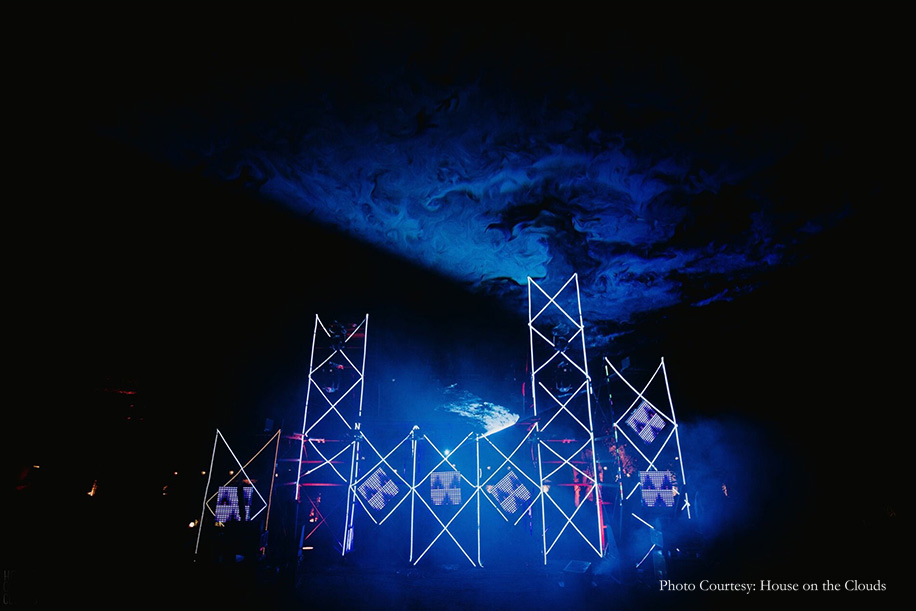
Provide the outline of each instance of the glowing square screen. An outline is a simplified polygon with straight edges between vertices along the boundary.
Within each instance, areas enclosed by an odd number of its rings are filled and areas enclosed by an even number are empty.
[[[461,505],[460,473],[455,471],[449,472],[436,472],[432,473],[430,478],[431,492],[431,498],[433,505]]]
[[[648,507],[672,507],[674,504],[674,489],[675,479],[674,474],[670,471],[640,471],[640,480],[642,487],[642,500],[644,505]]]
[[[398,494],[399,489],[395,483],[387,474],[383,469],[379,468],[360,485],[357,490],[366,501],[370,507],[376,510],[381,510]]]
[[[633,412],[627,420],[627,424],[647,443],[652,443],[665,426],[665,422],[647,402],[643,401]]]
[[[488,487],[488,492],[492,495],[503,510],[510,514],[514,513],[520,509],[524,508],[531,497],[529,490],[522,483],[518,476],[510,470],[496,485]]]
[[[239,502],[238,493],[239,488],[234,486],[220,486],[218,491],[215,515],[215,520],[220,523],[224,523],[232,521],[249,521],[251,512],[250,508],[253,491],[253,487],[242,487],[242,493],[243,497],[241,507]]]

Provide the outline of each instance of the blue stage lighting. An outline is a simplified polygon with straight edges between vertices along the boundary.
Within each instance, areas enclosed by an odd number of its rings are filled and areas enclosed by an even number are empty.
[[[647,443],[652,443],[665,426],[665,422],[647,402],[643,401],[633,412],[627,420],[627,424]]]
[[[432,505],[461,505],[460,473],[455,471],[448,472],[436,472],[432,473],[430,478],[431,494]]]
[[[643,505],[650,507],[673,507],[675,490],[674,491],[675,477],[672,471],[640,471],[639,475],[642,488],[642,497]]]
[[[357,490],[366,501],[370,507],[376,510],[382,510],[389,502],[393,498],[398,494],[399,488],[383,469],[379,468],[360,485]]]

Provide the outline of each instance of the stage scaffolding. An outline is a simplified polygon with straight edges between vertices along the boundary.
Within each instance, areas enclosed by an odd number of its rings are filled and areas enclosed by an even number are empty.
[[[605,533],[601,495],[601,475],[597,467],[592,409],[592,383],[588,368],[585,336],[577,274],[573,274],[555,293],[548,293],[533,278],[528,278],[528,320],[531,366],[531,393],[533,413],[533,437],[536,447],[544,563],[563,535],[579,536],[598,557],[603,557],[605,550]],[[565,479],[571,475],[571,486]],[[585,508],[593,504],[592,512]]]
[[[264,541],[269,530],[275,475],[281,437],[281,431],[277,431],[243,465],[220,430],[216,429],[201,509],[201,515],[197,523],[197,535],[194,548],[195,561],[199,553],[203,532],[211,526],[222,528],[230,522],[247,523],[257,526],[257,533],[261,539],[261,551],[265,545]],[[214,476],[214,469],[219,468],[221,473],[227,461],[216,462],[220,447],[224,447],[232,459],[227,463],[233,467],[228,473],[229,477],[213,489]],[[269,470],[266,461],[272,455]],[[254,462],[267,451],[258,463]]]
[[[561,539],[577,539],[601,559],[607,547],[601,496],[602,475],[597,465],[592,414],[592,395],[577,278],[575,274],[552,295],[529,278],[529,334],[532,417],[514,427],[515,438],[504,433],[468,434],[448,451],[439,439],[415,426],[390,451],[378,449],[361,423],[368,315],[356,326],[327,325],[316,315],[302,430],[296,497],[308,520],[298,519],[300,551],[322,526],[340,534],[332,540],[341,556],[353,551],[357,505],[375,526],[385,525],[396,512],[409,515],[408,561],[415,566],[439,543],[449,542],[471,566],[483,566],[482,530],[489,520],[502,520],[515,526],[526,518],[532,530],[537,522],[541,561],[546,565]],[[333,525],[330,511],[344,512],[344,522]],[[409,458],[395,464],[391,456],[409,451]],[[487,456],[487,466],[481,465],[481,451]]]
[[[531,412],[508,429],[454,438],[455,431],[411,429],[378,445],[374,430],[364,431],[362,416],[367,348],[368,315],[354,325],[327,324],[316,314],[300,442],[296,490],[299,557],[321,529],[333,534],[330,542],[341,557],[373,538],[357,539],[356,529],[395,525],[394,550],[413,566],[430,557],[435,546],[447,546],[454,557],[478,567],[507,549],[496,540],[537,550],[537,561],[547,565],[552,552],[576,558],[616,556],[615,534],[606,526],[603,489],[614,490],[619,517],[630,500],[641,501],[640,508],[628,512],[636,526],[659,530],[651,521],[655,509],[673,506],[691,517],[679,436],[664,361],[640,391],[607,358],[605,363],[636,397],[602,440],[614,439],[616,474],[597,456],[591,380],[577,274],[573,274],[560,288],[549,292],[533,279],[528,278],[530,387],[525,390]],[[636,567],[661,548],[661,533],[650,532],[649,548]],[[647,391],[659,380],[664,380],[664,401]],[[631,455],[628,473],[621,466],[621,447]]]
[[[471,455],[474,446],[473,435],[469,434],[450,451],[439,448],[431,438],[415,426],[391,449],[379,449],[363,428],[362,411],[366,361],[368,315],[358,324],[345,327],[336,323],[328,325],[316,315],[302,428],[296,493],[300,556],[322,529],[335,533],[331,540],[339,555],[344,556],[354,551],[357,514],[361,511],[373,525],[380,526],[389,522],[396,512],[409,513],[409,563],[416,565],[438,541],[453,541],[463,557],[476,567],[472,554],[478,551],[466,541],[460,542],[453,529],[455,520],[471,515],[471,507],[478,509],[476,492],[479,488],[478,468],[468,466],[466,457],[460,470],[455,466],[456,454]],[[422,541],[419,526],[424,520],[432,525],[433,530],[428,539]],[[406,469],[394,463],[393,456],[406,453],[410,466]],[[433,457],[427,464],[418,464],[418,455]],[[343,522],[335,521],[334,515],[343,513]]]
[[[317,314],[315,318],[300,443],[295,498],[297,505],[297,530],[299,534],[299,550],[324,527],[328,530],[339,553],[344,556],[352,547],[354,514],[357,501],[352,482],[359,479],[361,430],[368,328],[368,314],[359,323],[346,325],[335,321],[327,325]],[[343,513],[343,522],[333,519]]]
[[[646,553],[634,558],[636,569],[652,557],[656,577],[663,578],[666,570],[663,552],[665,523],[670,523],[669,519],[684,516],[689,520],[693,517],[686,477],[686,471],[681,450],[680,436],[664,358],[641,389],[631,383],[609,359],[604,358],[606,365],[623,384],[626,394],[633,396],[623,413],[613,422],[613,433],[616,449],[621,447],[620,437],[627,442],[626,467],[622,463],[623,455],[617,451],[618,472],[617,503],[621,518],[627,517],[632,530],[643,532],[641,544]]]

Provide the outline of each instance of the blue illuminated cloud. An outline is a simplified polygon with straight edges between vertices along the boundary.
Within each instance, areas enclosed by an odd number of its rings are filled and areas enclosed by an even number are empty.
[[[488,31],[478,39],[448,31],[453,38],[428,39],[408,24],[391,25],[403,35],[376,45],[384,33],[362,23],[347,23],[344,36],[321,38],[317,48],[290,46],[297,68],[258,76],[240,74],[231,63],[208,66],[224,89],[204,87],[201,95],[149,100],[112,120],[110,132],[177,165],[217,180],[242,185],[260,198],[282,204],[319,224],[368,243],[476,291],[499,296],[511,309],[524,309],[523,288],[528,276],[561,283],[573,273],[579,273],[585,317],[600,326],[589,340],[602,342],[636,317],[685,303],[698,307],[738,297],[754,290],[772,271],[796,262],[809,239],[849,216],[841,201],[808,205],[806,193],[787,193],[776,174],[797,169],[799,151],[810,144],[787,110],[761,112],[695,67],[649,54],[631,66],[617,59],[614,47],[591,56],[577,55],[576,45],[552,58],[532,44],[538,30],[516,38]],[[242,63],[256,68],[258,54]],[[725,108],[727,99],[742,103]]]
[[[482,433],[493,433],[514,425],[518,422],[519,416],[503,406],[487,401],[467,390],[460,388],[456,383],[443,390],[443,404],[437,408],[445,412],[455,414],[461,417]]]

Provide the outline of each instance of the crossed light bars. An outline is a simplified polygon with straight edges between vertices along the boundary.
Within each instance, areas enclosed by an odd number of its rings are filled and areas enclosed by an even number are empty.
[[[362,438],[379,459],[361,478],[354,481],[350,488],[370,519],[377,525],[383,524],[396,510],[410,499],[410,562],[416,565],[445,534],[457,547],[474,567],[476,564],[450,527],[475,498],[480,482],[471,482],[447,457],[452,456],[473,436],[468,434],[448,455],[444,453],[425,435],[419,434],[419,427],[414,427],[406,437],[385,455],[381,454],[366,437]],[[418,513],[425,507],[440,529],[423,550],[419,550],[415,525]],[[409,442],[412,467],[409,482],[389,461],[390,457]],[[417,459],[418,443],[427,443],[439,460],[424,473],[418,472]],[[461,507],[445,523],[436,512],[434,506],[452,505]],[[461,485],[463,481],[473,487],[474,492],[461,504]],[[429,490],[429,503],[425,497],[424,490]]]
[[[533,487],[541,488],[538,482],[526,473],[513,459],[518,452],[530,442],[535,435],[535,430],[533,426],[511,452],[507,454],[491,441],[489,433],[478,437],[478,462],[481,442],[485,442],[502,457],[502,461],[487,479],[480,483],[479,489],[487,493],[486,498],[507,523],[518,513],[513,525],[517,525],[532,506],[540,497],[540,493],[533,497],[525,480]],[[502,476],[504,466],[506,470]]]
[[[367,337],[368,315],[351,332],[342,336],[326,325],[316,316],[309,370],[309,379],[302,430],[296,498],[300,499],[303,479],[323,469],[333,471],[332,476],[347,486],[345,526],[341,546],[341,556],[353,550],[356,504],[360,505],[372,522],[381,526],[409,497],[411,510],[411,562],[416,564],[443,535],[448,535],[473,565],[473,560],[448,527],[476,496],[477,485],[449,465],[449,472],[436,471],[449,460],[426,436],[421,436],[441,458],[436,466],[417,481],[416,461],[417,427],[384,456],[361,430],[363,387],[367,342],[363,341],[359,366],[346,353],[347,344],[360,332]],[[338,390],[322,384],[317,379],[334,359],[345,360],[357,374],[355,381],[333,400],[330,395]],[[442,528],[425,549],[417,554],[414,537],[414,522],[418,506],[415,499],[420,500]],[[462,480],[475,487],[475,491],[447,523],[442,521],[419,491],[422,486],[430,485],[433,505],[447,502],[460,503],[460,484]],[[410,483],[389,461],[390,457],[409,441],[414,463]],[[318,435],[325,429],[342,426],[349,438],[346,444],[327,451],[328,440]],[[330,342],[330,353],[324,359],[316,360],[316,341],[319,335]],[[312,535],[326,520],[313,500],[309,499],[317,516],[312,530],[306,535],[303,528],[303,540]],[[360,474],[360,464],[367,447],[377,459],[376,463]],[[304,457],[306,446],[321,458],[306,470]],[[344,398],[359,393],[356,410],[343,410]],[[339,465],[349,457],[349,472]],[[440,485],[443,477],[447,479],[446,485]],[[315,409],[312,404],[317,402],[320,408]]]
[[[483,566],[481,555],[481,498],[486,499],[504,519],[517,525],[538,498],[532,495],[525,481],[536,487],[538,483],[513,461],[513,457],[532,437],[533,431],[529,431],[510,454],[506,454],[485,435],[468,434],[449,452],[443,452],[427,435],[419,433],[419,427],[415,427],[406,437],[385,455],[380,454],[366,436],[363,440],[379,459],[350,486],[365,512],[376,525],[381,525],[409,499],[410,526],[409,561],[416,566],[436,544],[450,539],[472,566]],[[459,534],[453,530],[456,521],[473,507],[476,511],[476,562],[472,556],[468,542],[460,540]],[[476,478],[469,478],[453,462],[455,454],[469,447],[473,438],[475,442]],[[502,458],[502,462],[485,480],[481,481],[480,448],[483,443],[489,444]],[[426,515],[427,511],[440,529],[421,550],[416,524],[419,515]],[[390,462],[390,457],[409,442],[412,464],[409,482]],[[418,444],[424,444],[431,448],[434,456],[434,465],[421,469],[417,464]],[[437,506],[452,506],[458,509],[445,521],[436,510]],[[462,483],[470,488],[472,493],[462,499],[461,489]]]
[[[472,566],[477,565],[449,528],[476,498],[477,512],[477,530],[478,562],[480,545],[479,494],[480,485],[479,476],[480,472],[478,455],[475,471],[477,475],[473,482],[457,469],[449,457],[458,452],[464,444],[474,437],[473,433],[467,435],[446,455],[426,435],[418,436],[416,426],[412,433],[413,475],[411,490],[410,562],[416,565],[443,535],[448,535]],[[417,542],[415,536],[415,527],[417,508],[417,498],[429,512],[441,528],[424,549],[417,554]],[[426,442],[440,459],[419,480],[416,461],[417,453],[417,445],[421,442]],[[459,508],[445,523],[418,490],[430,488],[430,499],[434,505],[441,505],[446,498],[457,502]],[[462,504],[460,501],[460,485],[463,480],[475,490]]]
[[[411,432],[386,454],[382,455],[365,435],[360,438],[378,459],[361,477],[356,477],[349,486],[350,496],[364,508],[367,515],[377,526],[383,523],[409,498],[412,486],[404,477],[389,461],[392,455],[412,440],[415,431]],[[352,534],[352,515],[351,517],[351,536]]]
[[[591,379],[588,372],[585,339],[577,274],[573,274],[559,290],[551,296],[532,279],[528,277],[529,327],[531,358],[531,384],[535,423],[533,428],[537,446],[544,563],[561,536],[572,527],[600,558],[604,552],[604,529],[594,441],[591,402]],[[547,485],[563,468],[572,468],[587,488],[584,500],[593,495],[597,518],[594,534],[586,534],[575,522],[576,515],[587,503],[576,498],[575,507],[563,507]],[[573,451],[558,452],[551,441],[544,436],[548,429],[560,429],[558,418],[562,415],[575,431],[586,434],[585,441],[563,439],[564,444],[572,442]],[[552,317],[558,317],[562,324],[573,328],[574,332],[567,337],[548,336],[543,326]],[[562,515],[562,525],[549,540],[546,518],[547,502]],[[585,394],[586,423],[571,410],[573,401]],[[544,382],[545,377],[549,380],[550,369],[563,371],[563,383],[557,383],[552,391]],[[566,301],[575,289],[575,310],[571,315],[560,303],[560,297],[569,288]],[[547,301],[538,311],[534,310],[532,294],[538,301],[542,295]],[[546,405],[539,405],[538,395],[546,396]],[[554,469],[546,472],[546,465],[558,464]],[[585,455],[585,461],[575,459]],[[568,354],[570,348],[575,356]]]
[[[362,436],[360,431],[363,400],[364,376],[368,330],[368,315],[348,331],[338,324],[326,325],[316,314],[314,327],[302,428],[295,499],[300,502],[303,479],[320,470],[329,468],[340,481],[347,485],[345,524],[341,546],[343,555],[351,549],[353,534],[353,516],[358,497],[355,489],[350,484],[359,478],[360,447]],[[344,389],[339,388],[336,378],[331,384],[320,376],[329,370],[339,370],[347,367],[357,374],[352,383]],[[362,337],[362,354],[352,359],[345,349],[354,344],[357,337]],[[328,346],[327,354],[321,359],[316,359],[316,344],[319,334]],[[336,432],[343,431],[345,439],[331,441],[320,435],[336,428]],[[318,456],[319,460],[306,462],[304,459],[307,447]],[[309,536],[325,521],[314,500],[308,498],[321,519]],[[356,408],[344,410],[344,400],[355,398]],[[337,442],[331,449],[323,448],[330,441]],[[348,458],[348,468],[344,466]],[[314,465],[306,470],[306,465]]]
[[[449,464],[446,456],[423,434],[422,439],[431,445],[442,460],[417,482],[416,459],[417,427],[384,456],[364,434],[361,428],[363,389],[367,341],[362,342],[362,357],[351,359],[346,352],[347,345],[360,333],[367,337],[368,315],[348,333],[343,335],[325,325],[316,314],[310,362],[308,386],[302,429],[296,499],[300,500],[303,479],[323,469],[333,472],[332,477],[347,485],[346,513],[341,555],[352,551],[356,505],[360,505],[371,520],[378,525],[384,523],[407,499],[411,498],[411,562],[416,564],[443,535],[448,535],[473,565],[473,560],[448,527],[476,496],[477,486],[450,465],[448,471],[436,471],[444,464]],[[425,549],[417,554],[414,538],[414,521],[418,507],[416,499],[429,510],[442,528]],[[358,374],[353,383],[334,399],[330,396],[339,389],[322,383],[317,378],[336,360],[343,360]],[[432,504],[460,503],[460,481],[465,481],[474,486],[475,491],[448,522],[442,521],[419,491],[424,484],[431,487]],[[410,483],[390,464],[389,457],[410,441],[414,464]],[[349,437],[346,444],[327,451],[329,440],[319,436],[321,432],[335,426]],[[361,453],[367,448],[378,458],[374,465],[360,474]],[[322,359],[316,359],[316,343],[319,336],[328,341],[331,353]],[[358,402],[355,412],[343,408],[343,399],[358,393]],[[304,540],[326,521],[313,500],[309,498],[317,515],[316,525],[307,536],[303,533]],[[304,460],[306,447],[321,459],[309,462]],[[340,464],[349,457],[349,472]],[[447,480],[445,485],[440,484],[443,478]]]
[[[201,514],[195,546],[195,557],[198,552],[205,514],[209,510],[215,521],[220,522],[229,517],[238,516],[240,520],[244,520],[241,509],[244,505],[249,507],[249,512],[246,521],[254,521],[262,512],[266,511],[264,529],[265,533],[269,527],[270,507],[272,498],[281,431],[279,430],[243,465],[228,443],[220,430],[216,429],[207,482],[203,498]],[[270,483],[267,500],[263,496],[253,480],[246,471],[253,461],[276,440],[273,467],[270,472]],[[214,463],[217,451],[218,443],[221,439],[239,469],[213,493],[209,494],[212,481]],[[250,485],[245,487],[245,498],[240,500],[236,494],[231,494],[225,489],[230,487],[233,481],[240,476],[242,482],[247,481]],[[233,509],[227,513],[225,509],[218,504],[222,498],[228,500]],[[250,506],[255,496],[260,500],[260,507],[252,513]],[[217,504],[215,508],[210,504],[217,499]]]
[[[410,561],[416,565],[444,534],[453,541],[472,565],[480,564],[480,498],[485,498],[508,522],[518,513],[515,523],[540,499],[544,563],[563,534],[575,532],[601,557],[604,551],[604,530],[591,409],[591,379],[588,373],[578,280],[575,274],[552,296],[529,277],[529,318],[534,426],[510,454],[503,453],[486,435],[477,437],[477,476],[474,482],[458,471],[426,435],[419,436],[416,427],[393,449],[383,456],[360,429],[366,348],[364,340],[358,366],[345,352],[346,346],[359,331],[367,335],[368,315],[350,333],[338,339],[316,315],[301,441],[296,500],[300,499],[302,478],[329,467],[335,477],[347,486],[346,515],[341,554],[346,554],[352,548],[355,507],[358,503],[375,524],[382,524],[410,497],[411,528]],[[316,375],[336,358],[345,360],[357,374],[356,380],[333,401],[328,388],[316,382]],[[448,527],[476,500],[478,545],[477,564]],[[571,507],[551,492],[547,484],[565,468],[571,469],[586,494]],[[442,528],[425,549],[418,552],[413,534],[419,499]],[[321,449],[325,440],[317,436],[319,425],[334,421],[342,423],[351,440],[337,451]],[[503,463],[484,482],[480,482],[479,455],[481,442],[489,443],[503,458]],[[585,440],[561,440],[573,450],[558,451],[544,433],[560,429],[559,416],[585,435]],[[512,460],[527,441],[537,443],[538,481],[534,480]],[[417,482],[416,449],[418,441],[428,443],[442,459]],[[576,331],[561,342],[547,336],[538,324],[556,314],[570,323]],[[388,458],[409,440],[414,462],[410,482],[389,463]],[[575,519],[591,496],[595,502],[597,524],[583,530]],[[331,341],[332,353],[316,364],[315,343],[319,333]],[[379,458],[363,475],[359,471],[361,442]],[[562,368],[564,382],[552,391],[543,381],[551,366]],[[445,523],[432,508],[438,501],[460,507]],[[340,406],[345,397],[359,393],[356,415],[342,413]],[[548,506],[561,514],[562,527],[548,529],[546,511]],[[575,288],[575,310],[561,306],[560,295]],[[314,466],[305,471],[303,458],[306,446],[320,458]],[[585,396],[586,417],[573,413],[574,400]],[[531,294],[546,296],[547,303],[535,313]],[[474,490],[464,501],[460,496],[461,481]],[[430,504],[419,490],[430,486]],[[539,406],[538,395],[547,397],[547,407]],[[532,495],[526,483],[537,486],[537,495]],[[546,346],[550,355],[542,359],[539,354]],[[323,411],[314,409],[313,401],[323,405]],[[349,457],[349,472],[341,467]],[[459,447],[473,437],[468,434]]]
[[[367,341],[362,342],[362,356],[353,359],[345,352],[352,339],[360,333],[367,337],[368,315],[348,333],[342,336],[316,315],[311,354],[300,450],[296,495],[297,502],[302,496],[303,479],[323,470],[347,487],[345,527],[340,547],[342,556],[351,551],[353,546],[355,508],[358,503],[372,522],[381,526],[410,498],[410,561],[416,565],[438,541],[450,538],[472,565],[482,565],[480,558],[480,494],[479,445],[481,437],[477,439],[477,477],[473,482],[448,459],[463,446],[468,446],[474,434],[469,434],[446,456],[428,436],[418,434],[419,427],[414,427],[406,437],[386,454],[382,454],[360,428]],[[513,471],[488,488],[493,492],[485,496],[504,517],[531,506],[534,500]],[[457,518],[475,501],[477,513],[477,559],[476,563],[451,528]],[[335,388],[318,379],[336,361],[346,362],[356,373],[356,378],[348,388]],[[415,521],[424,506],[438,525],[439,531],[422,551],[416,537]],[[413,465],[409,480],[390,463],[391,457],[409,442]],[[433,467],[424,473],[417,472],[417,443],[427,443],[439,459]],[[308,534],[303,527],[303,539],[307,539],[321,526],[327,523],[315,501],[310,498],[315,525]],[[350,438],[334,445],[320,434],[336,427]],[[454,505],[459,509],[445,522],[434,509],[438,505]],[[320,336],[331,348],[325,357],[316,357],[317,340]],[[361,454],[376,457],[374,464],[360,473]],[[347,397],[359,395],[356,410],[342,403]],[[473,492],[462,501],[461,482],[470,486]],[[508,457],[497,448],[505,460],[501,466],[512,463],[510,459],[523,444],[519,445]],[[318,456],[319,460],[305,461],[306,449]],[[516,466],[516,471],[536,485],[533,479]],[[342,467],[349,457],[349,470]],[[430,500],[423,493],[428,488]],[[489,484],[495,473],[484,483]]]
[[[615,430],[624,437],[645,463],[639,471],[639,479],[622,501],[630,499],[640,488],[643,506],[649,509],[674,507],[680,492],[677,488],[686,486],[686,479],[679,438],[679,433],[664,360],[661,359],[659,366],[641,390],[632,385],[606,357],[605,363],[612,368],[617,376],[633,391],[635,397],[629,407],[614,423]],[[663,382],[668,404],[666,412],[647,398],[647,392],[660,372]],[[679,467],[679,475],[669,469],[659,469],[658,465],[662,459],[672,454]],[[683,501],[677,511],[686,511],[687,517],[691,519],[691,506],[686,488],[683,488]],[[640,566],[658,545],[654,536],[650,549],[636,566]],[[655,528],[647,521],[635,513],[630,514],[654,532]]]
[[[371,474],[363,484],[358,487],[357,491],[368,503],[371,508],[377,510],[382,510],[388,503],[392,499],[398,494],[399,488],[383,469],[379,468]]]
[[[449,528],[477,496],[479,478],[473,483],[450,461],[449,456],[453,456],[474,434],[467,435],[447,456],[425,435],[419,434],[419,427],[415,426],[406,437],[386,454],[382,455],[366,436],[362,438],[378,459],[362,476],[354,481],[350,488],[370,519],[377,525],[383,524],[396,510],[410,499],[410,562],[416,565],[443,536],[447,535],[473,566],[477,566],[457,537]],[[415,525],[417,514],[424,506],[441,528],[423,550],[419,550]],[[409,442],[412,466],[410,483],[389,461],[390,457]],[[424,473],[418,472],[417,455],[418,444],[426,442],[439,460]],[[434,506],[452,505],[460,507],[446,522],[435,511]],[[463,481],[471,486],[475,491],[462,503],[460,486]],[[426,500],[423,490],[429,490],[430,502]],[[479,523],[478,519],[478,561],[479,557]]]

